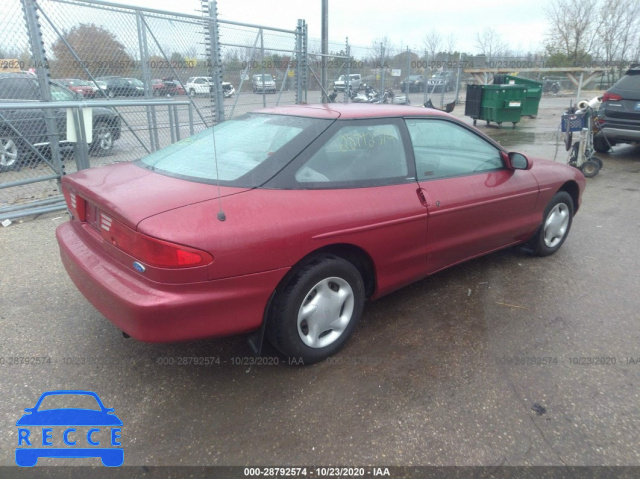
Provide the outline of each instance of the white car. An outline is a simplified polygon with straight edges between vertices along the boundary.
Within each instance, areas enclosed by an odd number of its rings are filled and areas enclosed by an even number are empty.
[[[200,94],[210,94],[213,84],[211,77],[192,77],[187,80],[186,87],[186,91],[190,96],[194,96]]]
[[[350,89],[353,91],[358,92],[360,88],[361,84],[362,78],[360,74],[350,74]],[[337,80],[333,82],[333,86],[335,91],[346,91],[347,77],[346,75],[341,75]]]
[[[211,77],[190,77],[185,85],[187,93],[191,96],[195,96],[199,94],[204,94],[209,95],[213,91],[214,85]],[[235,92],[234,87],[228,82],[222,82],[223,94],[225,98],[231,97]]]

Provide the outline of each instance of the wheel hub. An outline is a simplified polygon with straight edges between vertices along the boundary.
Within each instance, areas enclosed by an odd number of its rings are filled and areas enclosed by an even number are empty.
[[[312,348],[323,348],[335,342],[345,331],[352,317],[354,306],[354,294],[350,284],[341,278],[331,277],[323,280],[316,284],[307,294],[299,310],[297,321],[297,325],[299,336],[306,345]]]
[[[544,240],[547,247],[552,248],[562,241],[562,240],[566,234],[570,218],[568,206],[563,203],[559,203],[551,210],[545,222],[544,229]]]

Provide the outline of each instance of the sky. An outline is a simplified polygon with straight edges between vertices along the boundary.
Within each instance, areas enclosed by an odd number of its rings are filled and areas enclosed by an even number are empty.
[[[395,48],[424,50],[424,37],[433,27],[445,37],[454,34],[457,50],[467,53],[478,53],[476,45],[476,34],[486,27],[493,27],[509,45],[510,50],[537,52],[542,49],[546,24],[543,6],[547,0],[538,1],[526,0],[491,1],[487,0],[435,0],[419,2],[406,0],[343,0],[337,1],[329,0],[329,39],[332,44],[342,44],[348,36],[351,45],[369,47],[374,40],[386,36]],[[218,10],[221,19],[289,29],[294,29],[299,18],[307,21],[310,37],[321,38],[321,0],[272,0],[266,1],[218,0]],[[186,13],[199,13],[200,4],[199,0],[111,0],[112,2]]]

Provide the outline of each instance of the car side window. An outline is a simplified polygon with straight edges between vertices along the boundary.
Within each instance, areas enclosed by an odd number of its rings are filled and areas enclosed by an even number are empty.
[[[67,89],[54,84],[50,84],[51,97],[55,101],[71,101],[76,99],[73,94]]]
[[[321,188],[333,188],[400,183],[406,181],[408,171],[404,147],[399,129],[396,125],[390,124],[369,125],[368,126],[353,124],[341,128],[295,172],[295,178],[297,182],[311,188],[315,184]]]
[[[406,123],[413,147],[418,179],[425,180],[458,176],[499,169],[504,167],[499,149],[484,139],[460,125],[449,121],[436,119],[407,119]]]

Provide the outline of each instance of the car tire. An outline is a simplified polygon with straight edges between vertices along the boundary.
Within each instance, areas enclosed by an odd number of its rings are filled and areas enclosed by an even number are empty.
[[[190,90],[189,88],[189,96],[193,97],[197,96],[196,95],[195,89],[191,88]]]
[[[270,309],[267,322],[267,337],[274,347],[289,358],[294,358],[304,364],[312,364],[323,360],[334,354],[342,348],[353,332],[362,314],[365,296],[363,280],[357,267],[342,258],[332,255],[322,255],[314,258],[299,268],[284,284],[281,290],[277,291]]]
[[[114,98],[115,96],[115,92],[112,90],[107,90],[107,96],[110,98]]]
[[[553,84],[551,87],[551,89],[552,93],[556,94],[558,93],[560,89],[558,85],[557,84]]]
[[[0,133],[0,172],[10,171],[18,167],[18,166],[23,160],[23,149],[20,144],[19,140],[10,136],[5,133]]]
[[[90,146],[91,153],[97,156],[105,156],[111,153],[114,141],[113,128],[104,121],[99,121],[94,125],[93,134],[93,141]]]
[[[566,191],[559,191],[551,200],[545,209],[543,217],[543,222],[536,233],[529,242],[529,252],[538,256],[548,256],[556,252],[562,245],[568,236],[572,223],[574,211],[574,206],[572,198]]]
[[[607,153],[611,148],[609,144],[605,138],[601,136],[595,136],[593,139],[593,147],[597,153]]]

